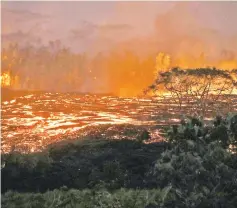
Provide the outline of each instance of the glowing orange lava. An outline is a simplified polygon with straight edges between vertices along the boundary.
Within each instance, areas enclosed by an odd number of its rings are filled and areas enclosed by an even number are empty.
[[[13,100],[5,101],[2,106],[2,118],[1,116],[2,129],[1,150],[4,152],[9,152],[12,146],[16,146],[20,151],[27,152],[24,148],[30,149],[30,151],[38,151],[53,143],[58,142],[64,139],[75,139],[88,133],[90,128],[100,129],[100,124],[111,125],[119,124],[146,125],[144,126],[162,125],[179,122],[179,116],[177,113],[178,107],[177,103],[173,102],[171,98],[168,98],[167,102],[158,99],[144,98],[125,98],[109,96],[89,95],[82,95],[66,93],[43,93],[41,94],[34,94],[23,96]],[[230,102],[233,103],[233,110],[237,111],[237,96],[230,98]],[[152,132],[152,138],[161,139],[159,132]],[[191,103],[184,103],[185,108],[190,109]]]

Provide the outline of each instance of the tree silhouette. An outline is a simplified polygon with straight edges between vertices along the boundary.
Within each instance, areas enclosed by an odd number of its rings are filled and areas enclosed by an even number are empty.
[[[200,114],[204,116],[209,106],[210,107],[214,107],[220,100],[222,96],[227,94],[231,94],[236,87],[236,82],[228,71],[219,70],[214,68],[205,68],[191,69],[183,70],[178,68],[174,68],[171,70],[166,72],[160,73],[155,81],[148,89],[154,92],[162,95],[162,89],[169,93],[179,106],[180,110],[181,110],[184,102],[192,102],[193,106],[193,110],[195,109]]]

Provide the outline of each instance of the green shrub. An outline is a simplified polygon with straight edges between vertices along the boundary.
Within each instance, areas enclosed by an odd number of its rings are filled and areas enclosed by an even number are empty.
[[[9,155],[3,155],[2,160],[5,164],[1,171],[2,179],[2,193],[8,190],[27,191],[39,191],[43,192],[47,190],[51,190],[65,186],[69,188],[75,188],[79,189],[88,188],[92,188],[102,184],[109,189],[115,189],[123,187],[130,188],[141,188],[146,186],[145,175],[153,165],[161,153],[165,148],[165,144],[145,144],[139,141],[133,140],[86,140],[73,143],[75,144],[56,145],[49,150],[41,153],[25,155],[18,153],[13,153]]]
[[[49,191],[42,194],[36,193],[37,194],[29,193],[22,194],[14,192],[8,192],[2,195],[2,208],[36,208],[63,207],[68,208],[66,207],[94,208],[98,207],[103,208],[140,208],[149,207],[152,203],[156,207],[162,207],[172,199],[172,195],[170,193],[170,187],[167,187],[162,190],[157,189],[155,190],[140,190],[124,189],[120,189],[114,192],[110,192],[106,190],[80,190],[82,191],[72,189],[67,191],[59,190]]]
[[[188,208],[196,207],[201,203],[208,198],[214,198],[218,201],[223,200],[232,208],[234,204],[228,202],[234,200],[233,193],[237,193],[237,183],[232,181],[237,181],[237,170],[231,163],[232,159],[237,157],[233,155],[225,149],[218,142],[204,143],[206,142],[201,143],[197,141],[189,140],[183,140],[178,143],[172,148],[163,153],[156,163],[153,172],[153,174],[156,178],[157,187],[165,187],[172,184],[172,191],[176,193],[174,200],[178,203],[183,203],[183,207],[190,207]],[[223,193],[221,196],[218,194]],[[213,208],[214,206],[208,206]],[[227,205],[222,207],[228,207]]]
[[[218,141],[225,148],[229,147],[230,144],[235,145],[237,144],[237,115],[233,114],[234,115],[230,114],[225,118],[221,117],[222,116],[217,116],[213,121],[213,125],[205,125],[202,118],[188,118],[181,120],[181,121],[180,125],[175,125],[170,128],[167,132],[167,140],[173,143],[176,144],[182,141],[183,140],[194,140],[192,141],[202,140],[208,143],[215,141]]]
[[[175,207],[179,208],[218,207],[228,208],[236,207],[237,197],[237,155],[228,151],[227,145],[236,143],[235,115],[230,115],[226,118],[218,117],[208,126],[200,119],[192,118],[183,120],[180,125],[171,127],[168,133],[167,142],[148,144],[142,143],[150,136],[146,131],[136,140],[85,140],[53,147],[48,151],[36,154],[24,155],[14,152],[8,155],[3,155],[2,160],[3,164],[2,169],[2,191],[6,194],[2,194],[2,207],[143,207],[150,208],[155,207],[166,208]],[[20,194],[9,190],[14,190],[22,192],[44,192],[46,193],[30,193]],[[55,190],[46,192],[47,190]]]

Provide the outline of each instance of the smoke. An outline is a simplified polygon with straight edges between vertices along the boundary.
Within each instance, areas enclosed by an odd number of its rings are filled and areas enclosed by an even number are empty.
[[[160,41],[161,48],[171,54],[172,54],[173,58],[179,57],[183,57],[183,56],[197,59],[203,53],[206,57],[208,62],[216,62],[226,58],[225,55],[225,51],[232,54],[232,59],[236,59],[236,43],[225,34],[214,27],[206,28],[205,19],[209,14],[204,12],[205,4],[199,5],[195,4],[195,2],[188,3],[184,2],[185,3],[179,3],[171,10],[165,14],[158,16],[155,26],[157,32],[155,38]],[[208,11],[218,18],[219,13],[214,13],[222,4],[213,4],[212,7],[213,11]],[[224,30],[231,30],[226,25],[222,22]],[[199,6],[199,10],[195,12],[195,6]],[[235,7],[237,12],[237,4],[233,4]],[[236,38],[237,34],[234,34]]]
[[[118,4],[118,8],[114,14],[104,24],[85,22],[77,29],[71,29],[69,36],[71,46],[65,50],[60,46],[52,55],[51,53],[54,48],[52,44],[46,47],[41,47],[36,50],[28,49],[18,52],[18,58],[23,55],[23,61],[17,65],[12,70],[18,71],[21,79],[21,87],[39,89],[45,89],[59,91],[102,92],[111,92],[120,95],[133,96],[139,93],[153,81],[156,68],[156,57],[161,51],[171,59],[166,63],[172,67],[176,66],[193,68],[207,66],[214,66],[218,68],[227,69],[237,68],[237,28],[234,20],[237,19],[237,2],[181,2],[175,3],[153,2],[123,2]],[[83,46],[83,51],[77,54],[73,53],[78,46]],[[160,14],[156,16],[155,22],[153,16],[156,8],[160,8]],[[7,38],[15,38],[14,34]],[[25,33],[20,33],[23,38]],[[141,14],[146,11],[148,12],[143,15]],[[86,55],[82,53],[86,51]]]
[[[143,38],[137,39],[132,39],[116,46],[120,51],[125,50],[129,50],[134,51],[142,56],[146,56],[148,54],[152,54],[160,52],[165,52],[171,56],[172,64],[173,66],[188,67],[201,67],[204,65],[228,68],[233,68],[237,67],[237,28],[233,20],[237,18],[237,3],[235,2],[184,2],[178,2],[171,9],[164,13],[157,16],[156,20],[154,23],[154,30]],[[225,66],[224,62],[229,63]]]
[[[106,75],[110,74],[112,82],[108,86],[120,94],[119,88],[132,95],[141,91],[144,86],[152,82],[155,66],[155,58],[161,52],[165,53],[170,59],[170,67],[194,68],[205,67],[215,67],[223,69],[230,69],[237,68],[237,29],[233,22],[233,18],[237,19],[237,3],[231,2],[230,4],[223,2],[206,3],[192,2],[178,2],[171,9],[157,16],[155,22],[153,22],[153,29],[147,34],[142,37],[136,37],[119,43],[113,48],[113,52],[121,57],[128,51],[132,52],[137,57],[137,61],[133,61],[131,65],[132,58],[127,55],[127,59],[123,59],[118,56],[113,58],[118,60],[109,66],[109,71],[106,71]],[[133,17],[131,13],[123,18],[128,18],[129,22],[137,22],[136,15]],[[135,3],[136,9],[140,10],[145,4]],[[129,76],[134,69],[135,77]],[[128,5],[134,6],[131,1]],[[138,84],[133,80],[138,79]],[[146,30],[145,26],[143,29]]]

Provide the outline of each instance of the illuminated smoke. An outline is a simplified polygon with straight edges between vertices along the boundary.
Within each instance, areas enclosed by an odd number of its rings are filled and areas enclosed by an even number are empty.
[[[70,91],[100,93],[112,93],[122,96],[134,96],[140,93],[153,82],[155,74],[161,71],[165,71],[173,67],[189,68],[214,67],[224,69],[230,69],[237,68],[237,37],[235,33],[230,37],[225,36],[218,31],[211,28],[206,28],[203,22],[199,21],[201,12],[198,15],[192,5],[200,3],[184,3],[178,3],[172,8],[161,15],[159,15],[154,23],[154,30],[145,36],[141,37],[130,37],[126,40],[117,40],[110,45],[106,44],[106,39],[101,34],[92,41],[92,46],[100,45],[102,53],[92,52],[77,54],[73,53],[69,48],[65,48],[58,41],[52,42],[47,46],[43,46],[38,48],[31,47],[19,48],[6,48],[5,52],[7,57],[12,57],[7,60],[2,60],[2,69],[7,71],[10,63],[12,76],[8,84],[15,89],[29,89],[59,91]],[[139,22],[138,18],[131,13],[129,15],[129,22]],[[209,13],[215,17],[215,8],[219,8],[221,4],[213,3],[213,9]],[[206,9],[204,3],[200,10]],[[118,34],[112,38],[119,39]],[[229,23],[225,28],[230,29]],[[2,78],[1,83],[7,78]],[[233,3],[233,9],[237,5]],[[146,28],[140,28],[140,30],[146,30]],[[124,17],[120,14],[119,19]],[[107,51],[102,51],[105,47]],[[130,3],[132,8],[133,3]]]

